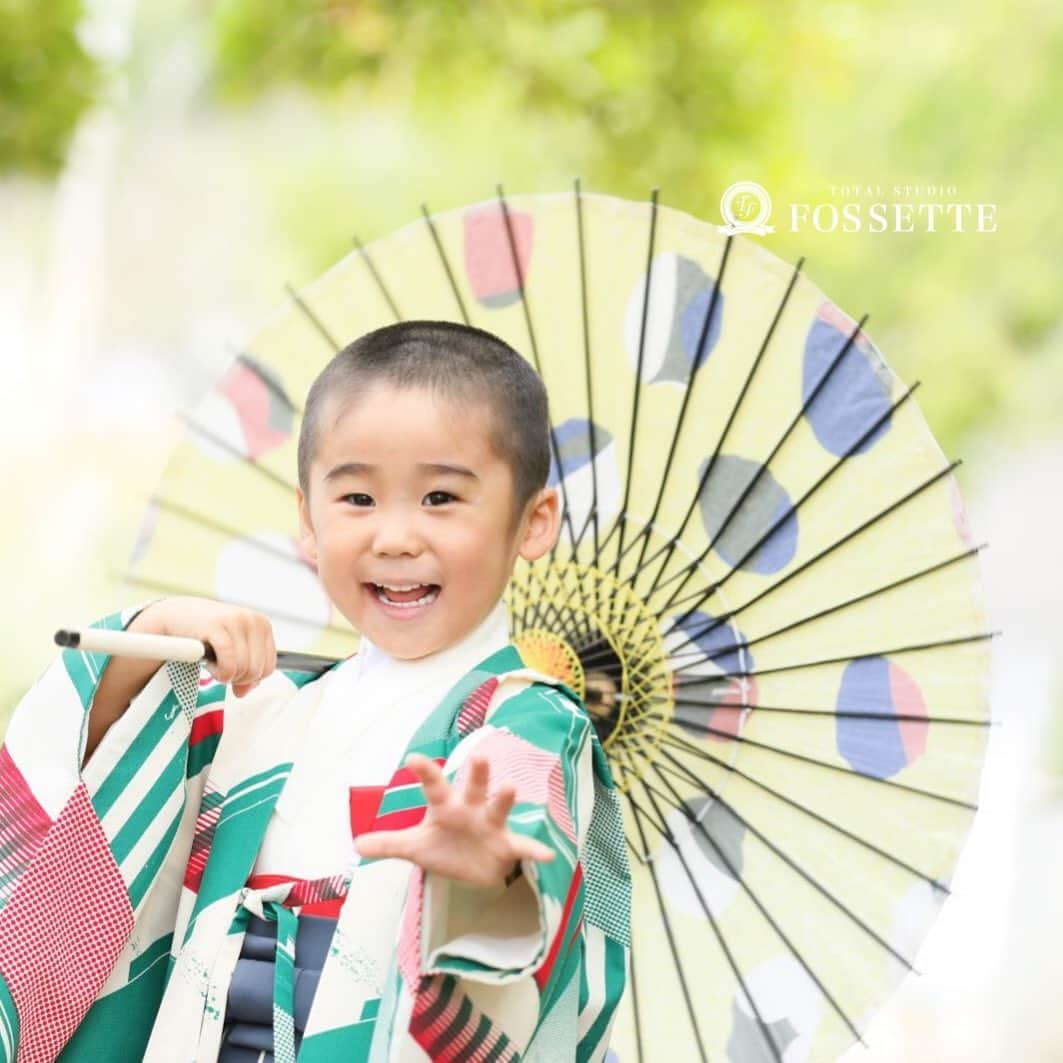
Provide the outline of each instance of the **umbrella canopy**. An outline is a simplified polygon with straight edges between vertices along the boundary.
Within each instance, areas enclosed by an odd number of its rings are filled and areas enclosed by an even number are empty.
[[[580,194],[503,198],[422,219],[367,247],[358,246],[267,324],[194,411],[145,518],[128,573],[137,585],[216,597],[262,610],[273,619],[278,646],[341,657],[354,651],[356,634],[332,607],[298,545],[294,491],[300,400],[327,359],[356,336],[398,319],[464,320],[501,336],[532,361],[548,385],[552,420],[552,470],[563,501],[562,535],[548,558],[518,565],[507,593],[515,638],[527,662],[562,677],[583,695],[625,799],[625,824],[633,871],[632,974],[613,1035],[612,1059],[832,1060],[853,1042],[905,972],[942,903],[974,811],[987,734],[989,645],[976,557],[953,473],[912,398],[864,331],[800,272],[757,244],[658,205]]]

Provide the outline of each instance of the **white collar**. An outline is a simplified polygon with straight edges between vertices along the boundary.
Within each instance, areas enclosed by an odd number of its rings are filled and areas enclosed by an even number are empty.
[[[457,643],[431,654],[412,660],[395,658],[374,644],[366,635],[362,634],[358,651],[351,663],[357,663],[356,673],[361,680],[371,675],[375,689],[381,681],[389,688],[414,689],[452,677],[452,684],[486,657],[504,648],[510,641],[508,608],[501,598],[478,626]]]

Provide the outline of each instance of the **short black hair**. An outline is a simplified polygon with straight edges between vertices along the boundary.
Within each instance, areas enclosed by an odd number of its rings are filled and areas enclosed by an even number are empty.
[[[298,443],[298,480],[304,495],[309,495],[310,468],[321,436],[323,411],[330,396],[348,403],[375,384],[381,382],[400,389],[421,387],[460,404],[478,403],[485,409],[491,425],[490,446],[510,467],[514,489],[511,531],[532,496],[546,484],[550,470],[550,450],[548,396],[540,375],[518,352],[494,334],[478,328],[445,321],[407,321],[370,331],[339,351],[316,377],[308,393]]]

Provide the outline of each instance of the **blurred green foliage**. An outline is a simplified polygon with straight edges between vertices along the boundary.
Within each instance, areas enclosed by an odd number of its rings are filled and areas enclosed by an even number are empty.
[[[84,14],[81,0],[0,0],[0,173],[23,172],[47,176],[57,175],[65,160],[68,144],[80,117],[96,98],[102,82],[98,65],[80,44],[75,31]]]
[[[698,176],[756,136],[781,136],[785,131],[777,121],[788,68],[780,47],[792,34],[793,3],[705,3],[699,0],[589,4],[580,0],[538,0],[532,3],[466,3],[444,0],[222,0],[212,8],[220,92],[229,100],[246,100],[284,82],[298,82],[326,95],[357,82],[367,101],[386,101],[398,110],[446,124],[460,108],[488,109],[510,123],[553,124],[570,152],[577,153],[583,174],[601,187],[614,187],[617,175],[625,175],[624,185],[643,193],[653,184],[690,189]],[[719,193],[706,187],[691,209],[714,205]]]

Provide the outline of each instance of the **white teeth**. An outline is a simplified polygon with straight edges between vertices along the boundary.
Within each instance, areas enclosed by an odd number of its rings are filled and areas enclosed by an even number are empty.
[[[430,604],[435,601],[439,593],[439,588],[437,587],[422,597],[418,599],[406,602],[394,601],[388,597],[384,590],[389,589],[399,589],[401,588],[385,588],[384,585],[376,585],[378,598],[382,601],[397,608],[407,608],[422,607]],[[412,587],[422,586],[426,586],[418,584]],[[413,589],[411,587],[401,589]]]

